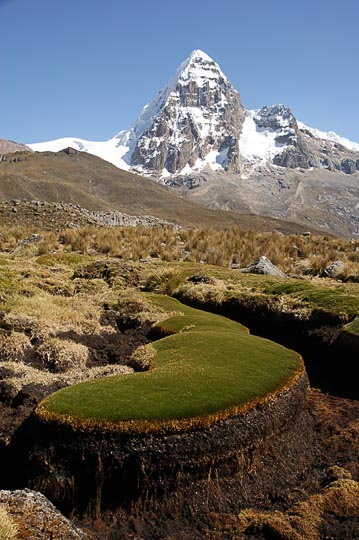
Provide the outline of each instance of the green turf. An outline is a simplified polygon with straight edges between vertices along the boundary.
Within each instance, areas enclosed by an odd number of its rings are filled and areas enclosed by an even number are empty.
[[[351,323],[347,324],[344,328],[345,331],[355,336],[359,337],[359,317],[356,317]]]
[[[297,281],[293,281],[267,286],[264,291],[267,294],[281,295],[285,294],[302,301],[312,308],[321,310],[330,313],[338,315],[346,315],[350,316],[357,315],[359,311],[359,299],[358,294],[350,294],[345,286],[339,287],[333,287],[326,285],[318,285],[303,281]]]
[[[69,415],[74,418],[116,423],[120,422],[143,421],[158,423],[212,415],[220,411],[230,410],[267,395],[285,384],[301,368],[301,362],[296,354],[270,341],[249,335],[241,325],[225,318],[188,307],[171,298],[155,295],[146,295],[158,307],[176,313],[158,325],[164,333],[175,333],[154,343],[156,353],[154,369],[148,372],[108,378],[82,383],[60,390],[46,399],[39,409],[58,415]]]

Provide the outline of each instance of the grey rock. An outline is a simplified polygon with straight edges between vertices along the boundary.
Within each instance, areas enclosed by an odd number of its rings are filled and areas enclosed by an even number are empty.
[[[28,489],[11,491],[5,490],[0,491],[0,504],[5,504],[9,513],[17,523],[24,523],[24,529],[29,532],[28,538],[35,540],[69,540],[90,540],[90,537],[59,512],[56,508],[45,496],[38,492]]]
[[[356,168],[356,163],[354,160],[347,158],[346,158],[341,161],[341,171],[347,174],[352,174],[355,172]]]
[[[335,278],[339,277],[342,274],[345,267],[345,263],[343,261],[337,260],[332,263],[328,266],[326,267],[322,274],[322,277],[326,277]]]
[[[238,270],[243,273],[263,274],[281,277],[286,277],[286,274],[283,272],[276,266],[265,256],[261,256],[258,260],[252,263],[249,267]]]

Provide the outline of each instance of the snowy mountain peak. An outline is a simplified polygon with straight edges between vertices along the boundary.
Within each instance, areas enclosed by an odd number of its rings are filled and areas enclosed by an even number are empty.
[[[153,100],[144,107],[137,119],[129,130],[117,133],[112,139],[100,143],[69,138],[30,145],[33,150],[60,150],[68,146],[97,155],[121,168],[164,179],[171,176],[189,176],[205,168],[215,171],[228,171],[248,176],[257,170],[259,165],[271,171],[272,165],[289,168],[321,168],[350,174],[359,171],[359,145],[341,137],[332,132],[325,133],[299,123],[290,109],[281,104],[265,106],[260,109],[245,111],[238,93],[215,61],[200,49],[195,49],[180,65],[169,81]]]
[[[195,59],[199,59],[204,61],[207,62],[213,62],[213,59],[207,54],[203,51],[199,49],[196,49],[191,52],[191,53],[188,60],[191,61]]]
[[[206,85],[214,88],[218,81],[222,79],[226,80],[226,78],[219,66],[214,60],[201,50],[194,50],[186,60],[181,64],[172,80],[170,81],[173,88],[178,84],[187,85],[191,82],[195,83],[199,87]]]
[[[145,105],[136,121],[128,131],[122,131],[116,134],[118,141],[118,146],[128,145],[129,149],[124,160],[130,163],[132,153],[138,139],[152,124],[154,120],[165,107],[171,94],[176,91],[177,86],[186,87],[191,83],[199,88],[204,87],[207,83],[212,89],[216,86],[219,80],[227,80],[217,63],[204,52],[196,48],[187,59],[182,62],[174,74],[164,88],[160,90],[154,100]]]
[[[205,53],[196,49],[179,67],[167,85],[160,91],[152,102],[145,106],[130,132],[121,136],[122,143],[126,140],[132,141],[125,159],[141,173],[151,172],[165,177],[169,174],[187,174],[194,170],[198,170],[208,165],[215,170],[223,168],[227,169],[238,170],[238,147],[237,143],[244,117],[243,108],[238,94],[221,70],[218,64]]]

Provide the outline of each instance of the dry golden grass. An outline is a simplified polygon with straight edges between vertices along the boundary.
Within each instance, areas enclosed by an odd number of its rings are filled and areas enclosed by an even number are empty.
[[[163,227],[132,227],[98,228],[91,226],[81,228],[63,230],[59,233],[47,232],[41,233],[44,238],[39,242],[29,244],[21,249],[20,253],[25,256],[47,255],[56,252],[76,252],[84,254],[102,254],[133,261],[156,259],[167,262],[187,261],[228,267],[234,264],[244,268],[264,254],[266,256],[286,273],[310,275],[320,275],[329,264],[340,259],[344,264],[341,279],[359,280],[359,240],[349,240],[309,235],[284,235],[278,232],[264,233],[249,231],[243,231],[235,227],[224,230]],[[28,228],[2,226],[0,234],[0,251],[13,253],[18,244],[31,235],[35,231]]]
[[[156,353],[154,346],[150,343],[142,345],[135,350],[132,354],[130,358],[129,365],[135,369],[135,371],[147,371],[153,368],[154,366],[155,353]]]
[[[18,537],[18,527],[4,505],[0,505],[0,540],[16,540]]]
[[[37,354],[41,363],[43,364],[45,368],[55,372],[63,372],[73,368],[84,369],[89,359],[89,350],[85,345],[64,339],[55,338],[46,339],[37,349]]]
[[[35,385],[44,388],[48,388],[54,386],[57,388],[67,386],[81,382],[104,377],[118,375],[126,375],[134,371],[131,367],[117,364],[93,367],[77,368],[76,367],[69,369],[65,372],[57,373],[52,372],[19,362],[6,361],[1,363],[1,370],[7,374],[3,378],[7,384],[12,386],[16,391],[20,391],[24,386],[31,385]]]
[[[96,303],[96,298],[84,298],[79,295],[71,297],[54,296],[42,290],[38,290],[33,296],[25,296],[15,293],[6,301],[6,308],[9,312],[8,320],[25,316],[33,321],[33,331],[36,337],[44,337],[54,335],[60,328],[64,331],[67,329],[80,329],[84,333],[92,333],[99,328],[100,307]]]
[[[307,499],[292,506],[288,512],[275,511],[271,512],[261,512],[250,509],[240,512],[237,526],[239,531],[252,535],[258,535],[262,538],[288,540],[321,540],[325,538],[333,538],[330,533],[333,529],[333,523],[336,523],[337,532],[341,528],[341,538],[353,538],[357,536],[351,536],[355,527],[354,521],[358,519],[359,513],[359,483],[349,478],[342,478],[331,483],[319,493],[312,496]],[[352,522],[349,526],[349,520]]]

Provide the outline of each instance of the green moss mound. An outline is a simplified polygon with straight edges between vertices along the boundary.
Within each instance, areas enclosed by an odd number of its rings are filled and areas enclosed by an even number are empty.
[[[302,361],[296,353],[268,340],[249,335],[244,326],[223,317],[188,307],[169,297],[149,294],[145,297],[160,309],[171,312],[171,316],[155,326],[155,330],[162,338],[154,343],[156,353],[154,370],[118,377],[113,377],[82,383],[60,390],[46,399],[37,410],[45,418],[68,421],[75,425],[79,423],[109,424],[125,431],[142,431],[166,428],[179,429],[196,425],[205,425],[239,411],[262,400],[288,386],[297,374],[303,371]]]

